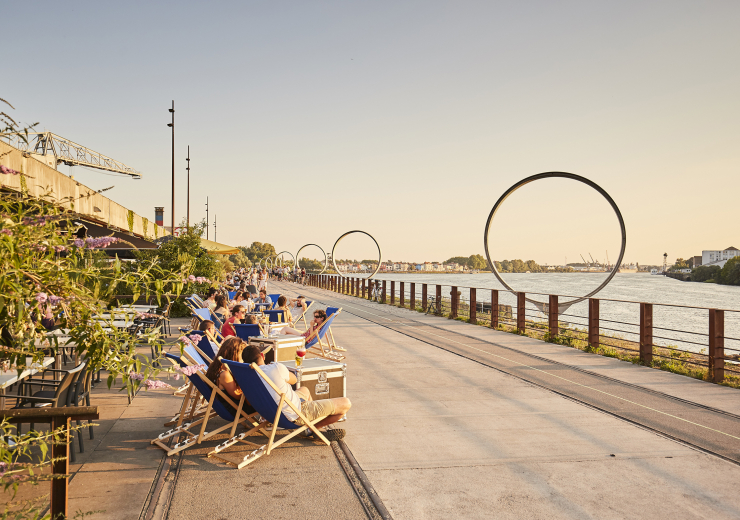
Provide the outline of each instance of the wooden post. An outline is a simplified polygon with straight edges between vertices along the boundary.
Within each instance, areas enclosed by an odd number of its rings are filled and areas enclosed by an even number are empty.
[[[497,329],[499,325],[499,290],[491,290],[491,328]]]
[[[425,313],[427,311],[428,301],[427,286],[426,282],[425,284],[422,284],[422,309]]]
[[[456,286],[452,286],[451,289],[451,310],[450,317],[454,319],[458,317],[458,290]]]
[[[52,473],[57,475],[62,474],[64,475],[69,474],[69,448],[70,438],[69,434],[70,422],[69,416],[65,417],[54,417],[52,420],[52,429],[56,429],[61,427],[65,427],[65,433],[62,437],[62,443],[52,445],[51,450],[51,455],[52,459],[61,459],[52,463]],[[56,478],[51,480],[50,514],[52,518],[66,518],[68,507],[68,478]]]
[[[724,310],[709,309],[709,346],[708,350],[709,360],[709,376],[714,383],[718,383],[724,380],[725,359],[724,352]]]
[[[525,333],[526,327],[526,321],[525,292],[517,292],[517,331],[521,334]]]
[[[477,311],[476,292],[476,288],[470,288],[469,315],[469,322],[472,324],[477,324]]]
[[[382,303],[385,304],[386,302],[386,290],[387,286],[386,284],[386,280],[383,280],[382,283]]]
[[[405,283],[401,280],[400,285],[399,297],[400,303],[400,307],[405,307]]]
[[[416,310],[415,286],[417,284],[413,283],[410,283],[410,295],[409,308],[412,310]]]
[[[391,287],[390,304],[393,305],[395,304],[395,282],[393,279],[391,282]]]
[[[437,309],[435,309],[435,315],[438,311],[441,316],[443,314],[442,299],[442,290],[441,285],[436,285],[436,301]]]
[[[356,284],[355,291],[355,296],[360,296],[360,280],[361,279],[357,278],[355,280],[355,286]]]
[[[366,280],[363,278],[361,282],[361,294],[363,299],[365,299],[366,295]]]
[[[599,299],[590,298],[589,301],[588,335],[588,340],[590,347],[595,349],[599,347],[600,342],[599,333]]]
[[[558,322],[559,315],[558,300],[558,295],[549,295],[548,316],[548,329],[551,342],[554,337],[559,336],[560,332]]]
[[[653,305],[648,303],[640,303],[640,361],[644,364],[649,366],[652,365],[653,357],[652,351],[653,341]]]

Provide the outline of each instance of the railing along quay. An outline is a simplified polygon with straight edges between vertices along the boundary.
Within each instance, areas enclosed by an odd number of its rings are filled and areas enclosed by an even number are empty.
[[[680,365],[689,365],[702,372],[706,369],[706,376],[696,372],[688,375],[718,383],[731,379],[740,384],[740,310],[702,307],[601,298],[591,298],[561,311],[558,301],[575,296],[527,292],[511,293],[505,290],[409,282],[392,279],[373,279],[325,274],[308,276],[307,283],[311,286],[365,299],[373,299],[376,286],[380,294],[375,298],[383,303],[533,337],[578,348],[674,371]],[[529,303],[527,297],[537,296],[545,300],[539,305]]]

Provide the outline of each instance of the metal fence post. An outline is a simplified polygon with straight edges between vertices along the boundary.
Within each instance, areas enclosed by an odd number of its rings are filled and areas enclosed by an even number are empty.
[[[415,288],[415,283],[411,282],[413,283],[410,283],[410,296],[409,307],[412,311],[416,309]]]
[[[495,289],[491,291],[491,328],[498,328],[499,324],[499,291]]]
[[[402,280],[400,283],[399,299],[400,307],[405,307],[405,284]]]
[[[724,347],[724,311],[715,309],[709,309],[709,346],[708,350],[709,376],[714,383],[718,383],[724,381],[724,368],[725,364]]]
[[[395,282],[393,279],[391,282],[391,289],[390,300],[390,304],[393,305],[395,304]]]
[[[427,311],[428,301],[427,288],[427,284],[422,284],[422,309],[425,313]]]
[[[517,292],[517,331],[521,334],[525,333],[526,327],[526,323],[525,292]]]
[[[591,298],[589,300],[588,336],[588,341],[591,348],[598,348],[600,343],[599,339],[599,300]]]
[[[472,324],[477,324],[477,311],[476,292],[476,288],[470,288],[469,315],[469,322]]]
[[[451,289],[451,310],[450,317],[454,319],[458,317],[458,290],[456,286],[452,286]]]
[[[382,303],[385,304],[386,302],[386,280],[383,280],[382,283]]]
[[[558,322],[559,309],[558,306],[558,295],[549,295],[548,314],[548,330],[550,339],[557,337],[560,333]]]
[[[653,357],[652,349],[653,345],[653,305],[648,303],[640,303],[640,361],[646,365],[652,365]]]

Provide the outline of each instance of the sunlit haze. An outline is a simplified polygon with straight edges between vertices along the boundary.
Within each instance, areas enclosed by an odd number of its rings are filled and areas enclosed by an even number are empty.
[[[6,30],[0,96],[15,105],[12,115],[126,163],[144,173],[140,181],[80,168],[58,167],[95,190],[115,185],[107,196],[153,221],[155,206],[165,206],[165,224],[171,216],[171,139],[168,108],[176,100],[176,221],[186,215],[186,148],[191,147],[191,222],[205,219],[206,196],[218,222],[217,241],[236,246],[258,241],[293,252],[305,243],[317,243],[329,252],[337,237],[350,229],[368,230],[382,246],[384,260],[439,261],[458,255],[482,254],[484,222],[497,198],[519,179],[544,171],[566,171],[588,177],[603,187],[620,206],[628,229],[626,261],[657,265],[666,251],[670,260],[739,244],[736,195],[740,192],[740,71],[738,67],[740,3],[736,2],[669,2],[107,2],[5,3],[1,10]],[[619,253],[619,230],[612,210],[598,194],[570,180],[549,180],[527,186],[506,201],[491,233],[493,258],[527,258],[550,264],[579,261],[581,256],[614,261]],[[361,259],[378,257],[371,241],[354,236],[338,247],[337,257]]]

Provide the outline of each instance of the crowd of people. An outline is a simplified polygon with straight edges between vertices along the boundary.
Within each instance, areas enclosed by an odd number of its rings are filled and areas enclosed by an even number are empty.
[[[280,281],[288,281],[305,285],[306,278],[307,274],[305,268],[282,266],[277,266],[270,268],[240,268],[235,270],[227,275],[224,287],[231,291],[235,291],[241,289],[245,289],[249,286],[253,286],[259,289],[266,289],[268,280],[272,279]]]
[[[258,304],[268,304],[268,308],[284,311],[286,325],[280,328],[279,334],[301,336],[308,339],[314,336],[327,319],[326,310],[316,309],[306,331],[296,329],[298,321],[308,309],[305,296],[293,298],[281,294],[274,303],[267,293],[267,282],[272,275],[278,279],[292,277],[292,281],[300,283],[305,276],[305,270],[291,270],[287,268],[275,268],[277,272],[271,273],[267,270],[241,269],[229,274],[226,282],[220,289],[210,288],[204,300],[217,320],[201,320],[200,330],[206,332],[212,347],[217,353],[205,376],[237,402],[242,396],[242,392],[225,366],[218,359],[257,364],[286,398],[301,409],[301,413],[310,421],[322,418],[315,426],[324,429],[323,435],[329,440],[339,440],[344,437],[345,431],[330,426],[342,419],[352,405],[347,397],[313,400],[308,388],[296,385],[296,376],[280,363],[265,364],[264,356],[257,346],[251,345],[236,335],[234,325],[245,323],[259,324],[257,313],[253,312]],[[282,408],[286,418],[301,426],[302,421],[286,403]],[[281,398],[270,386],[264,383],[277,404]],[[219,346],[216,338],[217,322],[221,323],[220,330],[223,340]],[[304,433],[308,438],[314,435],[308,428]],[[233,298],[229,298],[229,292],[235,293]]]

